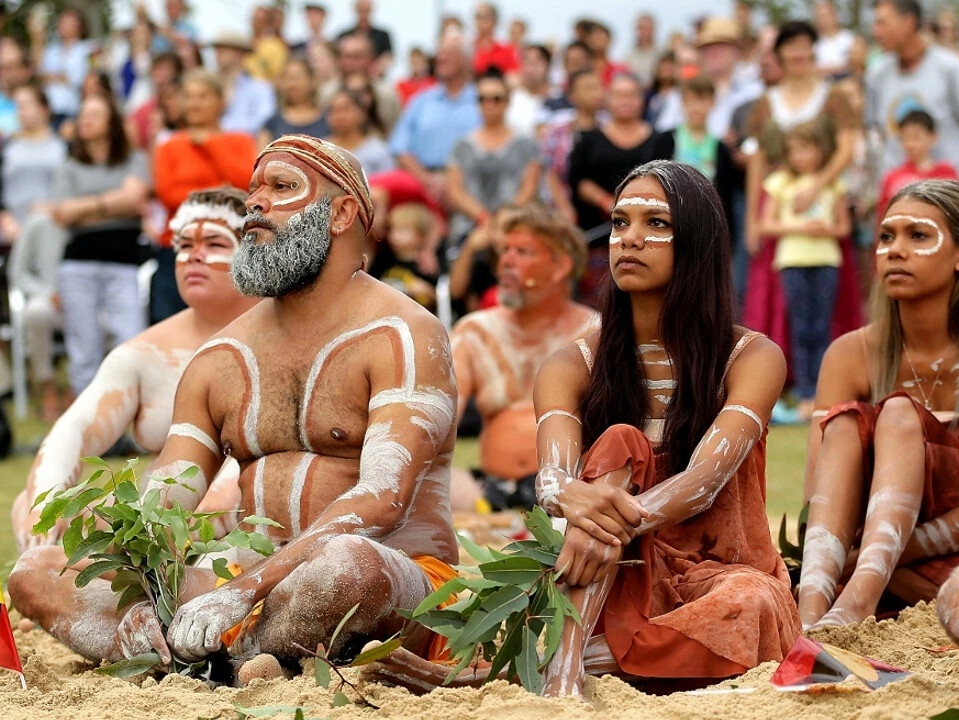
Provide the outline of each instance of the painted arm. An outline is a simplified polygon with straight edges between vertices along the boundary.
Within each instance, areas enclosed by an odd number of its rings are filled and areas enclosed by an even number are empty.
[[[460,423],[470,398],[474,395],[475,389],[474,373],[471,360],[471,356],[476,349],[474,337],[468,327],[464,327],[463,321],[459,321],[453,328],[451,335],[452,356],[456,379],[457,401],[456,424]],[[484,352],[481,347],[479,352]]]
[[[751,342],[732,365],[727,377],[727,401],[693,453],[687,469],[641,494],[637,498],[649,514],[633,534],[640,535],[678,524],[709,508],[761,438],[772,409],[782,390],[786,375],[786,363],[781,351],[771,340],[760,338]]]
[[[56,422],[41,445],[27,479],[26,492],[27,505],[31,507],[40,493],[73,487],[81,475],[81,457],[100,455],[112,446],[135,419],[139,406],[139,360],[137,351],[133,343],[125,343],[112,351],[103,361],[94,379]],[[42,505],[30,512],[14,519],[18,547],[22,550],[30,546],[56,543],[59,539],[61,529],[57,525],[47,534],[34,537],[30,531],[39,518]]]

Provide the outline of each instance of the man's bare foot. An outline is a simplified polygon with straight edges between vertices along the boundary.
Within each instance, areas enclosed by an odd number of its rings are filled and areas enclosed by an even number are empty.
[[[947,633],[954,641],[959,642],[959,574],[953,572],[941,588],[937,597],[937,610],[939,619]]]
[[[875,613],[864,609],[859,609],[836,605],[817,622],[809,627],[807,631],[813,631],[828,627],[838,627],[850,625],[857,625],[861,623],[868,617]]]

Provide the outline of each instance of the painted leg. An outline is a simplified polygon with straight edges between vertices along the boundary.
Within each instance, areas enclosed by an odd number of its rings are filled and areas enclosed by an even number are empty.
[[[858,511],[863,501],[863,453],[858,429],[857,416],[851,412],[833,418],[826,426],[813,480],[813,494],[811,498],[798,598],[799,614],[804,630],[819,621],[830,608],[835,598],[835,590],[843,570],[848,552],[855,535]]]
[[[921,503],[925,461],[925,452],[921,422],[912,401],[903,397],[895,397],[885,403],[877,419],[875,435],[875,469],[858,562],[852,576],[832,608],[819,622],[819,626],[855,624],[874,614],[880,598],[889,583],[903,550],[915,527]]]
[[[543,691],[543,696],[581,695],[585,676],[584,660],[587,647],[615,578],[615,573],[611,573],[585,588],[571,588],[568,593],[569,598],[580,614],[582,623],[578,624],[567,617],[559,648],[547,667]],[[631,488],[631,468],[623,468],[596,479],[595,483],[608,484],[624,488]]]

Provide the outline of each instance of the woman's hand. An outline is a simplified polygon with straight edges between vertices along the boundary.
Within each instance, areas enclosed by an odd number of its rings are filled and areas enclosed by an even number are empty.
[[[614,546],[599,541],[577,527],[568,527],[556,567],[563,572],[562,579],[570,586],[586,586],[603,579],[618,568],[616,563],[621,559],[624,547],[620,545]]]
[[[800,214],[806,212],[814,203],[823,188],[821,183],[818,179],[808,187],[796,193],[793,199],[793,212]]]
[[[648,514],[635,497],[629,494],[626,490],[605,484],[591,484],[578,479],[565,485],[556,498],[562,512],[562,516],[572,525],[604,544],[614,546],[625,546],[631,541],[642,521]]]

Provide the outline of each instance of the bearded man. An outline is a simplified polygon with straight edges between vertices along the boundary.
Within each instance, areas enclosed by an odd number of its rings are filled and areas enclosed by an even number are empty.
[[[497,270],[499,307],[471,313],[458,322],[451,333],[453,358],[458,384],[458,404],[460,417],[470,399],[474,397],[483,422],[480,439],[480,469],[472,474],[456,471],[453,488],[453,505],[455,510],[471,510],[487,504],[494,510],[509,507],[531,507],[536,503],[535,480],[538,469],[536,439],[537,420],[533,406],[533,387],[537,371],[546,357],[598,327],[598,313],[571,300],[572,283],[585,267],[586,245],[580,233],[554,212],[534,205],[510,212],[504,222]]]
[[[198,350],[179,383],[173,422],[190,431],[170,437],[158,460],[157,478],[177,475],[193,464],[200,469],[191,482],[200,493],[225,455],[239,461],[243,511],[271,517],[283,527],[263,528],[280,547],[269,559],[257,561],[241,554],[235,558],[241,574],[217,589],[212,571],[192,573],[166,636],[150,606],[142,604],[121,613],[105,579],[75,589],[75,571],[46,573],[41,592],[29,570],[37,555],[26,553],[11,576],[10,589],[18,608],[86,657],[110,659],[155,650],[166,660],[173,653],[187,661],[199,660],[229,644],[232,653],[260,651],[291,660],[328,639],[340,619],[358,605],[330,653],[344,659],[370,639],[385,638],[404,627],[396,609],[411,609],[455,572],[447,565],[458,558],[449,509],[449,465],[455,438],[455,390],[447,337],[441,324],[418,304],[363,272],[365,239],[374,218],[368,185],[357,160],[347,151],[309,136],[281,136],[262,151],[254,167],[243,239],[231,265],[234,281],[243,293],[267,298]],[[432,658],[435,636],[421,627],[404,638],[406,648]],[[195,494],[174,486],[167,499],[194,508]],[[100,633],[71,633],[78,620],[97,623]]]

